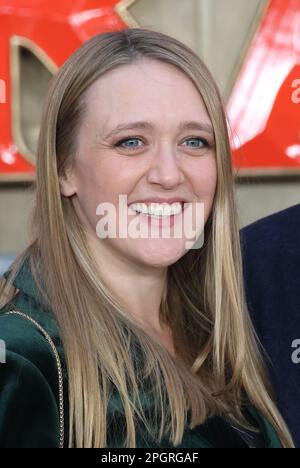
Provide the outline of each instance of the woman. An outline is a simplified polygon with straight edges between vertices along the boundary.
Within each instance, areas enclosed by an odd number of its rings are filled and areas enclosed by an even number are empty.
[[[246,308],[243,289],[235,199],[226,122],[220,97],[212,76],[196,54],[177,40],[157,32],[136,28],[96,36],[79,48],[52,79],[41,124],[37,163],[36,200],[32,221],[34,239],[5,276],[2,287],[1,338],[6,344],[6,364],[1,367],[0,388],[0,442],[1,446],[138,447],[292,447],[293,443],[285,424],[274,404]],[[204,245],[199,248],[186,248],[186,236],[162,238],[167,220],[172,230],[183,220],[182,203],[192,209],[192,222],[197,221],[196,207],[202,203],[205,228]],[[105,238],[100,215],[106,203],[116,208],[116,228],[120,227],[120,218],[152,228],[155,235],[139,238],[111,234]],[[164,200],[179,214],[170,216],[171,211],[164,212],[161,220],[157,219]],[[202,229],[198,221],[194,246]],[[120,194],[125,195],[126,202],[118,203]]]

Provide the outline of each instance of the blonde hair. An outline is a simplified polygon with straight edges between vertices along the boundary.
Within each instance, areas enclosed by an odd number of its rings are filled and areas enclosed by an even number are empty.
[[[245,425],[241,409],[245,402],[250,401],[273,425],[285,447],[292,447],[293,443],[287,428],[273,401],[270,386],[259,350],[256,337],[248,315],[244,294],[242,265],[230,149],[225,115],[221,97],[211,74],[198,56],[189,48],[174,38],[149,29],[133,28],[97,35],[80,47],[65,63],[53,79],[48,93],[41,125],[37,156],[36,201],[32,217],[33,237],[29,246],[17,259],[9,282],[2,289],[2,298],[7,297],[8,287],[13,295],[12,280],[25,257],[29,254],[31,269],[38,286],[52,310],[58,324],[66,356],[69,396],[69,446],[103,448],[110,443],[108,403],[116,390],[122,404],[125,432],[124,447],[136,447],[137,424],[144,424],[144,429],[158,441],[167,436],[174,445],[180,444],[190,414],[190,428],[194,427],[213,415],[224,415]],[[76,136],[85,112],[84,91],[106,72],[122,65],[135,63],[144,57],[175,65],[193,81],[204,101],[215,131],[218,178],[213,208],[205,227],[205,242],[202,250],[191,250],[168,269],[168,279],[160,310],[160,320],[172,328],[178,359],[174,359],[158,342],[140,327],[105,285],[89,250],[83,230],[70,199],[61,196],[59,178],[71,163],[76,150]],[[148,415],[141,398],[141,389],[153,400],[154,410]]]

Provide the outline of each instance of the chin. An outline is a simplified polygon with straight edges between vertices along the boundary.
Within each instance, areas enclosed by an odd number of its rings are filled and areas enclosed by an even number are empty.
[[[141,263],[145,265],[160,267],[167,267],[175,263],[182,257],[186,254],[187,250],[185,248],[185,241],[179,240],[165,240],[157,239],[157,242],[154,242],[154,240],[145,242],[143,247],[135,245],[135,249],[131,251],[132,256]]]

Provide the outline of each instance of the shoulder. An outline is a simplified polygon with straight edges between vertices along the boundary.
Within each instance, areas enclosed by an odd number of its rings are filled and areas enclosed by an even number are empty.
[[[241,245],[243,257],[244,276],[248,306],[251,313],[255,319],[255,323],[260,322],[262,329],[278,333],[278,337],[286,336],[290,342],[294,332],[292,323],[299,323],[299,302],[300,298],[298,280],[300,272],[300,204],[288,209],[267,217],[248,226],[241,231]],[[270,317],[276,317],[277,321],[270,323]],[[289,320],[286,320],[286,310],[289,310]]]
[[[55,356],[49,343],[39,328],[30,320],[21,315],[0,313],[0,342],[1,346],[0,383],[0,447],[55,447],[59,445],[58,433],[59,423],[58,390],[58,374]]]
[[[55,396],[49,383],[38,367],[34,363],[23,356],[8,349],[6,351],[5,362],[0,365],[0,447],[5,448],[24,448],[59,447],[59,413],[56,402]]]
[[[300,238],[299,234],[300,230],[300,204],[287,209],[266,217],[251,224],[242,229],[240,233],[242,246],[246,252],[255,249],[263,249],[265,253],[272,251],[275,247],[278,251],[281,247],[289,249],[290,247],[294,252],[297,247],[300,251]]]
[[[262,219],[242,229],[240,234],[244,268],[246,281],[251,285],[253,283],[255,289],[260,288],[265,292],[267,286],[274,294],[274,288],[278,288],[282,291],[284,282],[287,288],[286,292],[288,295],[293,294],[298,291],[298,286],[296,286],[296,278],[299,277],[300,267],[300,205],[298,205]]]
[[[2,347],[5,343],[6,350],[21,356],[26,359],[37,367],[43,370],[47,375],[47,370],[52,367],[50,362],[53,361],[53,352],[49,343],[45,337],[45,334],[49,335],[43,327],[39,328],[39,322],[29,315],[21,311],[17,313],[12,314],[0,311],[0,338],[2,341]],[[48,366],[44,366],[46,362]]]

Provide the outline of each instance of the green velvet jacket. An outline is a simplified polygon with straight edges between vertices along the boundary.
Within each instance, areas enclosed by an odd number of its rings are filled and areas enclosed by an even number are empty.
[[[32,276],[28,262],[24,262],[14,282],[19,291],[13,301],[0,310],[0,338],[2,357],[0,367],[0,448],[60,448],[62,441],[64,447],[68,447],[68,382],[63,349],[54,317],[41,298]],[[247,448],[248,446],[235,430],[220,417],[212,417],[203,424],[191,430],[187,425],[181,444],[174,447],[169,440],[163,439],[159,444],[150,438],[142,429],[137,431],[137,447],[146,448]],[[268,421],[252,406],[247,406],[245,410],[249,419],[260,428],[263,438],[263,447],[268,448],[282,448],[281,443],[275,431]],[[116,395],[109,402],[108,412],[115,423],[111,428],[108,448],[122,448],[121,428],[123,423],[118,424],[118,399]],[[45,337],[44,330],[48,334],[58,352],[62,366],[63,398],[60,399],[58,366],[53,349]],[[145,404],[151,412],[151,400],[150,393],[141,395]],[[22,315],[6,314],[13,309],[25,314],[37,323],[42,329]],[[60,410],[62,400],[64,404],[64,430],[61,425]],[[4,343],[6,348],[5,359],[3,359]]]

